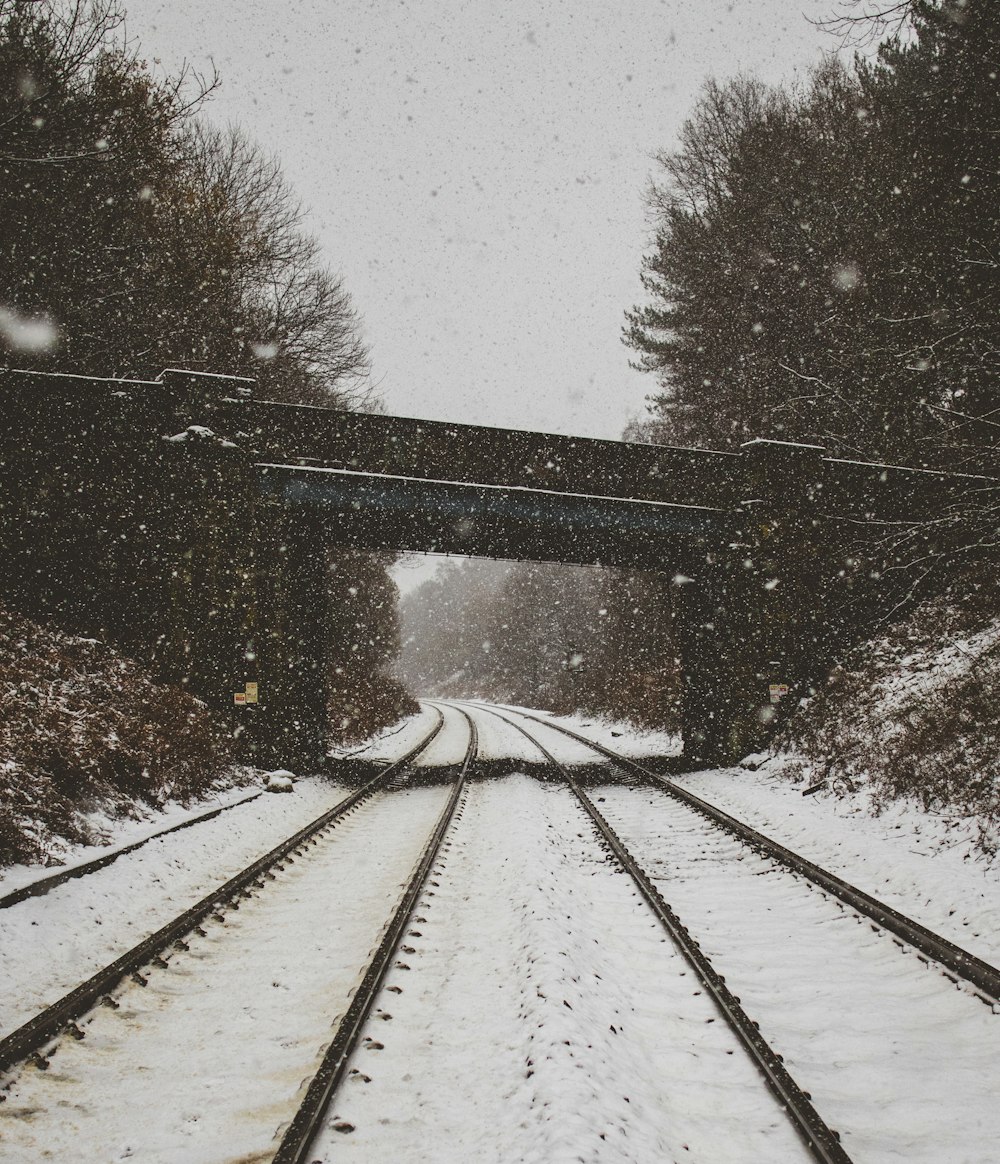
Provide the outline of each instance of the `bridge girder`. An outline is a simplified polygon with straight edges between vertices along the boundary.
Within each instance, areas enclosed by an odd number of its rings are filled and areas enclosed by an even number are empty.
[[[259,463],[256,468],[262,492],[282,504],[312,529],[325,529],[330,537],[368,550],[428,552],[610,566],[628,569],[681,570],[708,547],[740,537],[741,515],[721,509],[513,487],[398,477],[345,470]]]

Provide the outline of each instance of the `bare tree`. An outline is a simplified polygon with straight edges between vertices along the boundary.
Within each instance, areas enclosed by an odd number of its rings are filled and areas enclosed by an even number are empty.
[[[242,366],[251,368],[265,391],[274,398],[304,403],[358,407],[370,396],[368,352],[360,337],[358,317],[342,279],[323,264],[319,244],[304,228],[304,211],[285,181],[276,158],[268,157],[237,128],[221,131],[194,124],[187,139],[188,173],[205,238],[214,240],[215,258],[231,295],[235,295],[244,318],[234,354]]]
[[[830,32],[839,38],[843,46],[867,47],[888,38],[900,36],[907,27],[915,8],[915,0],[895,0],[876,2],[869,0],[841,0],[835,13],[825,19],[813,21],[817,26]]]

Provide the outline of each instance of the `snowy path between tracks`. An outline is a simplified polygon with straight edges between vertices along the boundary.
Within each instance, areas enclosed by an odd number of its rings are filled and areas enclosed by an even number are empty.
[[[471,785],[413,921],[398,966],[391,974],[322,1134],[309,1151],[311,1161],[355,1160],[367,1164],[505,1164],[603,1160],[640,1163],[691,1160],[714,1164],[808,1160],[808,1155],[689,969],[627,879],[605,855],[587,818],[567,788],[517,775]]]

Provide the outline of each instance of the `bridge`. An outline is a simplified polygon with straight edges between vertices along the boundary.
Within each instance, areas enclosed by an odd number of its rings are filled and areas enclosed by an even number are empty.
[[[323,654],[327,552],[335,544],[379,551],[412,550],[668,571],[677,583],[673,617],[682,662],[684,751],[694,764],[730,760],[754,748],[770,715],[769,685],[784,682],[795,695],[812,677],[834,630],[823,598],[837,554],[846,554],[855,529],[912,520],[949,497],[962,480],[930,472],[829,458],[819,447],[754,440],[735,453],[579,438],[284,404],[256,398],[252,380],[169,369],[153,382],[9,371],[0,372],[0,552],[5,562],[0,591],[27,613],[65,621],[95,616],[125,648],[150,658],[163,679],[183,683],[211,706],[232,715],[233,691],[254,680],[261,694],[251,725],[263,757],[288,763],[319,764],[326,750],[326,693]]]

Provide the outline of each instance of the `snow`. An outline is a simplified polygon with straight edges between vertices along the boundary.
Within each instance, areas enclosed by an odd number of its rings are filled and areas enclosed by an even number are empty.
[[[189,951],[171,951],[168,967],[150,969],[147,987],[130,981],[116,992],[119,1009],[97,1008],[82,1024],[86,1039],[63,1038],[47,1072],[30,1065],[21,1069],[0,1107],[0,1160],[6,1164],[41,1159],[103,1162],[130,1157],[143,1161],[211,1161],[270,1158],[277,1129],[295,1113],[301,1082],[316,1071],[334,1024],[346,1007],[359,975],[446,800],[447,786],[372,798],[336,826],[305,858],[292,863],[224,920],[205,923],[206,937],[192,936]]]
[[[536,765],[544,762],[544,758],[536,747],[518,731],[495,716],[484,712],[480,711],[475,716],[478,732],[478,758],[483,761],[507,760]],[[468,702],[461,705],[475,713],[475,705]]]
[[[454,708],[441,705],[444,722],[441,730],[426,750],[419,755],[414,762],[414,768],[428,768],[457,765],[462,764],[468,749],[470,734],[468,723],[464,716]]]
[[[289,776],[272,773],[268,777],[265,786],[266,791],[274,793],[291,793],[294,789],[294,780]]]
[[[297,783],[295,796],[259,797],[195,827],[157,838],[101,870],[55,888],[44,897],[30,898],[2,912],[3,941],[0,945],[0,980],[18,987],[0,992],[0,1035],[5,1035],[153,932],[284,839],[344,798],[345,789],[321,778],[304,778]]]
[[[681,752],[682,742],[680,736],[666,730],[642,728],[630,723],[611,721],[603,718],[579,714],[559,716],[529,708],[521,708],[516,705],[505,705],[514,711],[521,710],[563,726],[584,736],[629,758],[662,757],[677,755]]]
[[[670,779],[994,965],[1000,965],[1000,870],[973,849],[974,828],[961,831],[903,801],[890,806],[877,817],[870,814],[863,797],[840,798],[822,793],[803,798],[802,789],[765,768],[753,773],[730,769],[691,773]]]
[[[46,352],[57,346],[60,338],[60,332],[56,323],[47,315],[22,315],[12,308],[0,304],[0,334],[6,346],[16,352],[35,353]]]
[[[432,887],[417,906],[404,953],[406,967],[393,970],[319,1140],[310,1148],[310,1160],[442,1162],[613,1160],[804,1161],[809,1158],[764,1086],[650,914],[605,856],[579,806],[566,789],[518,776],[470,785],[462,815],[450,834],[450,847],[432,873]]]
[[[54,873],[76,869],[94,860],[114,854],[134,844],[140,844],[162,833],[186,824],[196,823],[204,816],[259,796],[259,788],[231,787],[220,791],[195,806],[171,802],[158,809],[146,808],[142,819],[111,818],[99,811],[80,815],[99,834],[113,838],[109,844],[68,846],[54,865],[40,870],[37,866],[15,865],[0,868],[0,899],[14,891],[47,879]]]
[[[265,773],[265,780],[267,784],[274,780],[287,780],[294,783],[296,779],[295,773],[287,769],[281,768]]]
[[[975,825],[962,828],[902,800],[874,816],[865,795],[841,798],[823,793],[803,798],[801,786],[791,784],[772,761],[754,772],[742,768],[706,770],[669,777],[674,782],[992,964],[1000,966],[1000,868],[974,849]],[[547,717],[642,763],[644,743],[653,741],[648,735],[624,725],[601,724],[578,717]],[[578,744],[552,734],[543,738],[546,746],[558,759],[571,762],[580,755]],[[538,725],[525,723],[533,732]]]
[[[478,709],[481,757],[509,776],[471,781],[382,993],[311,1160],[451,1161],[805,1161],[808,1155],[669,940],[597,841],[587,819],[565,786],[532,778],[541,755],[515,728]],[[369,800],[253,897],[148,972],[149,984],[118,987],[119,1009],[100,1008],[81,1019],[84,1041],[62,1037],[48,1071],[20,1067],[0,1107],[0,1164],[42,1159],[104,1162],[128,1157],[165,1164],[269,1158],[396,903],[449,790],[447,784],[398,790]],[[983,1164],[1000,1134],[998,1014],[819,891],[741,846],[656,789],[608,782],[590,793],[695,935],[859,1164]],[[345,796],[329,779],[295,779],[293,795],[256,797],[183,831],[160,836],[101,870],[2,911],[0,1032],[5,1034]],[[807,797],[765,765],[756,772],[736,768],[678,776],[679,783],[992,962],[1000,961],[998,873],[945,841],[933,818],[901,805],[877,820],[826,794]],[[627,754],[652,757],[670,738],[580,716],[559,721]],[[419,713],[349,754],[388,762],[410,748],[439,718],[426,704]],[[458,709],[445,706],[443,727],[422,766],[456,765],[464,754],[469,731]],[[557,758],[595,770],[597,756],[550,728],[525,722]]]
[[[329,755],[334,759],[356,758],[377,762],[388,762],[394,760],[416,745],[438,721],[440,715],[431,705],[424,704],[418,712],[385,729],[358,746],[351,748],[330,748]]]
[[[843,1146],[852,1159],[876,1164],[982,1160],[984,1145],[1000,1139],[1000,1106],[994,1102],[1000,1074],[996,1048],[1000,1017],[969,992],[953,988],[938,970],[903,952],[891,938],[788,871],[753,853],[686,807],[651,789],[610,786],[592,791],[610,824],[655,880],[784,1061],[797,1082],[810,1093],[822,1117],[842,1134]]]

